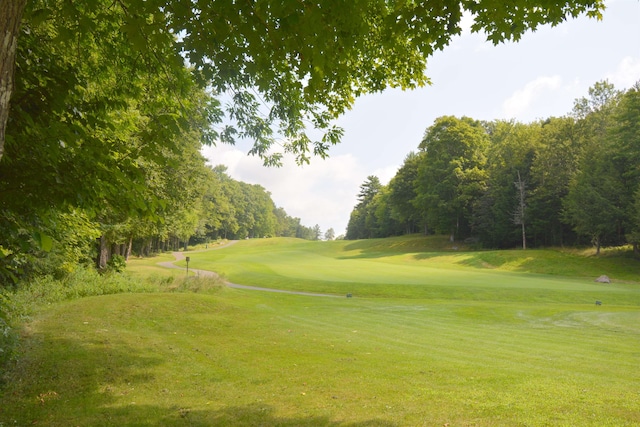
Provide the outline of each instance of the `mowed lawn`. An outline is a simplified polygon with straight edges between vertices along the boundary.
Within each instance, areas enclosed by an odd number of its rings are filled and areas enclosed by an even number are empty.
[[[583,277],[564,277],[552,252],[477,253],[450,250],[444,243],[431,252],[412,239],[381,242],[305,242],[281,239],[246,241],[221,249],[191,254],[190,267],[218,270],[235,283],[328,293],[335,297],[319,297],[225,288],[210,294],[182,293],[126,294],[86,298],[49,307],[26,325],[22,357],[9,374],[0,405],[0,425],[95,426],[103,425],[174,426],[632,426],[640,423],[640,284],[632,280],[635,264],[556,253],[569,272],[581,261]],[[590,276],[595,272],[612,276],[612,284],[596,284]],[[556,270],[550,276],[539,270],[546,265]]]

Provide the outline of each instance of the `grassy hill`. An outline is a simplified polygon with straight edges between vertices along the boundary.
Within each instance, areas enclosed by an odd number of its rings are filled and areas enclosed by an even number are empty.
[[[465,252],[463,246],[454,250],[445,239],[416,237],[350,242],[308,242],[291,239],[249,240],[221,249],[190,253],[190,268],[212,268],[238,283],[333,294],[333,298],[222,288],[194,293],[133,293],[82,298],[45,307],[24,325],[20,357],[7,373],[0,397],[0,425],[263,426],[632,426],[640,424],[640,395],[638,369],[640,354],[640,285],[637,281],[637,261],[615,256],[596,258],[577,252],[549,251]],[[141,259],[129,266],[139,274],[159,274],[153,262]],[[602,273],[615,279],[610,285],[592,282]]]

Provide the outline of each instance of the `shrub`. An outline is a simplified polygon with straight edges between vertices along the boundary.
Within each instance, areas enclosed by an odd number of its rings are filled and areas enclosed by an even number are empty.
[[[107,263],[107,270],[111,272],[115,272],[120,273],[124,272],[126,268],[126,261],[124,257],[120,255],[113,255],[109,261]]]

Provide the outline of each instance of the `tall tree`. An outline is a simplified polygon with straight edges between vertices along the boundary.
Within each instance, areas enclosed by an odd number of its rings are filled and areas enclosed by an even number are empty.
[[[531,188],[529,208],[529,230],[535,242],[540,245],[563,245],[575,242],[575,234],[563,219],[563,211],[562,202],[568,193],[570,183],[578,169],[579,154],[581,150],[581,140],[576,131],[575,119],[571,117],[550,118],[541,123],[540,146],[531,165]]]
[[[486,184],[484,152],[489,140],[485,129],[480,123],[467,117],[459,118],[451,116],[437,118],[432,126],[427,129],[419,148],[425,153],[419,168],[418,177],[419,196],[418,201],[426,212],[426,216],[437,232],[449,234],[451,242],[455,237],[469,234],[473,202],[484,191]]]
[[[520,171],[517,171],[517,181],[513,182],[516,187],[517,193],[516,192],[517,200],[516,209],[513,216],[515,225],[521,225],[522,245],[523,250],[527,248],[526,240],[526,225],[527,219],[526,212],[527,206],[526,202],[527,196],[527,182],[523,180],[521,176]]]
[[[366,180],[361,186],[357,197],[358,203],[352,211],[348,225],[346,235],[346,239],[350,240],[374,237],[375,232],[374,229],[376,222],[375,216],[374,201],[376,196],[382,188],[382,184],[377,176],[371,175]]]
[[[416,206],[418,169],[424,152],[419,153],[411,152],[405,157],[403,165],[399,168],[396,174],[389,182],[389,202],[391,210],[391,217],[403,224],[405,233],[412,233],[418,231],[417,228],[424,220],[420,209]]]
[[[610,136],[617,149],[612,154],[612,160],[615,165],[616,170],[620,172],[620,186],[623,193],[621,199],[624,216],[623,225],[627,234],[627,240],[634,245],[634,250],[637,254],[640,243],[640,225],[637,212],[637,198],[640,193],[640,80],[634,86],[624,93],[617,108]]]
[[[537,151],[539,140],[539,124],[524,124],[512,121],[497,121],[485,124],[491,141],[486,150],[487,162],[486,166],[487,180],[487,188],[475,202],[473,208],[473,228],[482,241],[489,246],[496,247],[512,247],[523,242],[521,216],[530,218],[528,206],[524,208],[516,183],[521,186],[523,182],[530,183],[530,168]],[[528,192],[533,189],[529,186]]]
[[[279,122],[287,149],[297,153],[300,161],[304,161],[311,150],[316,154],[325,155],[329,145],[338,141],[340,133],[329,121],[349,108],[357,96],[391,86],[409,88],[426,84],[426,57],[448,45],[453,37],[461,32],[462,15],[465,10],[473,16],[472,32],[484,31],[490,41],[518,40],[524,33],[546,23],[557,25],[571,16],[582,14],[600,18],[604,5],[602,0],[575,0],[551,5],[547,2],[522,0],[499,4],[492,0],[437,2],[384,2],[368,0],[344,1],[330,7],[318,0],[295,2],[263,1],[242,3],[223,1],[195,2],[190,0],[152,1],[134,0],[111,2],[82,0],[71,2],[52,0],[3,0],[0,11],[0,129],[0,154],[4,145],[4,129],[12,90],[14,51],[20,42],[18,31],[21,21],[26,29],[35,22],[49,20],[57,27],[60,35],[54,42],[84,41],[99,21],[119,27],[131,45],[145,57],[163,66],[163,72],[169,74],[179,65],[178,54],[182,53],[194,67],[195,75],[219,93],[232,91],[234,99],[230,112],[239,122],[245,133],[256,141],[252,151],[276,162],[280,157],[271,157],[267,151],[276,137],[270,130],[270,123]],[[325,136],[314,142],[304,133],[304,118],[310,118],[316,127],[325,131]],[[273,106],[268,114],[260,116],[252,89],[256,89],[265,101]],[[79,85],[71,90],[86,90],[87,86]]]
[[[624,193],[620,179],[620,171],[615,163],[615,153],[620,151],[616,140],[610,137],[614,124],[615,116],[622,94],[609,83],[605,81],[597,83],[589,89],[589,97],[576,100],[573,113],[578,119],[577,127],[582,142],[582,151],[579,162],[579,168],[570,185],[569,192],[564,201],[566,219],[571,223],[578,234],[589,237],[596,248],[598,255],[602,245],[609,243],[621,243],[623,218],[623,197]]]

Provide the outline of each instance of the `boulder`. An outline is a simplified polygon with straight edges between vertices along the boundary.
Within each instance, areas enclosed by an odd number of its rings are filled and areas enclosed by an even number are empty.
[[[596,279],[595,278],[595,282],[602,283],[610,283],[610,281],[609,277],[605,275],[602,275]]]

